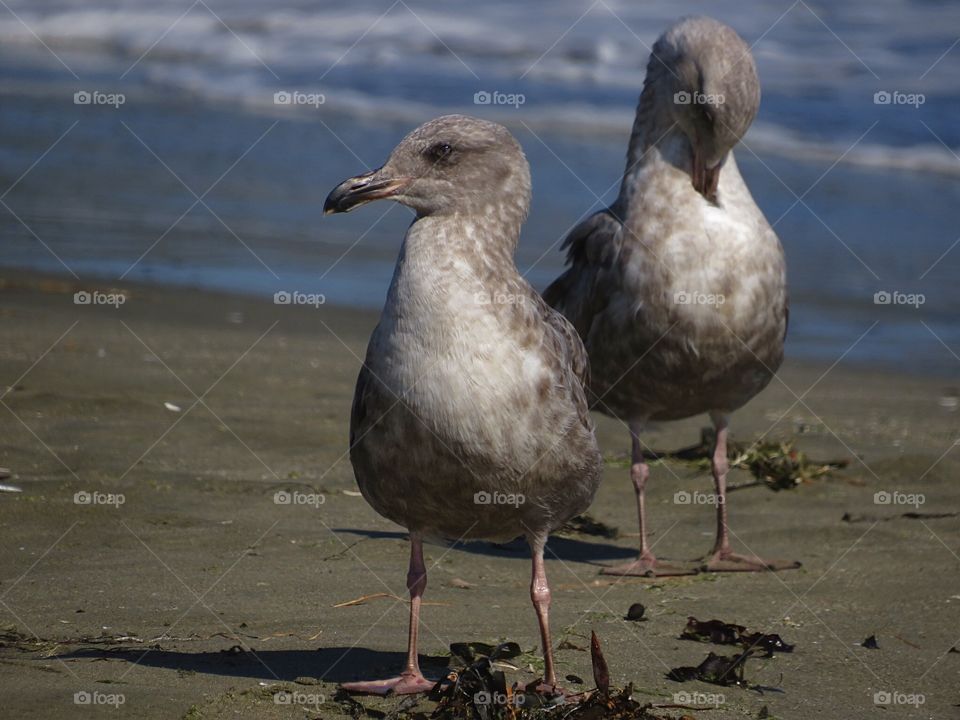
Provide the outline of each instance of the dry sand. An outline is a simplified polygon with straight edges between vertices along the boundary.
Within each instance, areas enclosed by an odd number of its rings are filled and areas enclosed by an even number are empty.
[[[24,492],[0,495],[0,611],[5,629],[0,647],[0,713],[3,717],[288,718],[349,716],[334,698],[338,681],[396,671],[405,645],[406,606],[388,595],[338,609],[337,604],[377,592],[403,597],[407,546],[402,529],[377,516],[356,493],[345,441],[353,384],[375,316],[336,308],[279,306],[254,299],[134,286],[122,307],[75,305],[69,282],[4,271],[0,288],[0,392],[0,463]],[[949,404],[949,381],[788,362],[778,380],[734,419],[734,438],[792,438],[813,458],[851,457],[849,469],[786,492],[757,487],[731,493],[732,527],[743,549],[804,562],[800,571],[615,582],[598,576],[599,565],[628,558],[635,540],[633,496],[623,464],[611,462],[591,514],[621,529],[617,540],[586,536],[554,538],[549,550],[555,641],[585,648],[591,628],[603,643],[615,684],[635,683],[638,697],[669,704],[677,692],[722,694],[721,706],[689,713],[704,718],[778,718],[958,717],[960,654],[947,652],[960,642],[960,518],[904,518],[915,507],[874,504],[877,491],[923,494],[925,513],[957,512],[960,412]],[[513,639],[536,657],[536,624],[528,599],[528,562],[524,547],[477,545],[427,548],[429,579],[421,650],[437,673],[451,641]],[[748,664],[747,680],[772,689],[765,692],[667,680],[672,666],[698,664],[715,647],[676,639],[689,615],[730,621],[783,636],[796,651]],[[657,554],[685,560],[703,555],[712,543],[712,507],[673,502],[677,490],[710,492],[709,474],[675,461],[654,465],[650,493]],[[696,442],[704,417],[652,429],[647,439],[653,448],[674,449]],[[620,457],[628,444],[620,423],[598,419],[599,440],[606,454]],[[590,678],[589,654],[576,648],[558,651],[561,673]],[[629,623],[621,618],[635,601],[647,605],[647,622]],[[277,491],[298,492],[317,504],[277,504]],[[78,691],[123,705],[77,706]],[[79,492],[101,493],[96,500],[124,500],[120,505],[76,503]],[[299,692],[293,705],[276,704],[274,694],[282,688]],[[389,711],[399,700],[361,699],[367,707]],[[876,706],[877,693],[895,693],[899,704]],[[510,677],[527,682],[535,676],[523,669]],[[858,645],[876,634],[879,650]],[[734,471],[732,483],[749,481],[746,471]],[[845,522],[845,512],[868,518]]]

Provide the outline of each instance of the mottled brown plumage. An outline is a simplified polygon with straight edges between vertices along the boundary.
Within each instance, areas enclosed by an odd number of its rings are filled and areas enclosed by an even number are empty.
[[[367,692],[417,692],[429,687],[416,666],[417,612],[425,581],[420,544],[422,537],[510,539],[526,535],[533,552],[532,596],[540,623],[548,685],[555,682],[547,619],[549,593],[543,567],[543,549],[548,533],[588,507],[599,481],[601,462],[586,401],[587,355],[575,330],[539,296],[519,274],[512,258],[530,202],[529,168],[518,143],[503,126],[464,116],[446,116],[427,123],[405,137],[381,169],[344,182],[327,198],[327,211],[346,211],[369,200],[389,196],[418,212],[404,239],[382,316],[371,338],[357,385],[351,418],[350,456],[360,489],[374,510],[411,530],[412,550],[409,584],[413,598],[408,666],[402,676],[388,681],[348,684],[349,689]]]
[[[633,481],[637,490],[642,539],[640,561],[617,571],[641,575],[660,570],[647,546],[644,527],[643,489],[648,471],[638,436],[646,421],[679,419],[710,412],[719,432],[714,457],[714,473],[720,497],[725,494],[727,415],[745,404],[768,384],[782,361],[787,319],[787,300],[784,257],[780,243],[741,178],[731,151],[752,122],[760,100],[759,84],[749,48],[732,29],[708,17],[682,19],[660,37],[653,49],[629,145],[626,170],[617,202],[578,225],[566,239],[569,269],[545,291],[544,298],[574,324],[588,351],[591,364],[591,408],[628,422],[633,436]],[[729,552],[725,510],[722,502],[718,511],[718,539],[709,566],[718,569],[754,569],[768,566],[754,558],[744,559]]]

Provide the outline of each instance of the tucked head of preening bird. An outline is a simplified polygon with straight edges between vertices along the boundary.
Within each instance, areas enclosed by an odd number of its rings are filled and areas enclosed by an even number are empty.
[[[660,123],[676,124],[689,139],[692,154],[691,172],[694,188],[710,200],[715,197],[720,169],[727,155],[747,131],[759,109],[760,87],[755,65],[750,49],[732,28],[711,18],[690,16],[679,21],[660,36],[653,48],[648,68],[648,83],[652,83],[653,103],[661,114]]]
[[[349,179],[337,186],[326,198],[324,214],[346,212],[374,200],[389,198],[415,209],[419,217],[443,214],[481,214],[493,212],[514,214],[518,223],[524,221],[530,199],[531,187],[529,167],[520,146],[507,129],[498,124],[463,115],[448,115],[431,120],[409,133],[394,150],[381,168]]]

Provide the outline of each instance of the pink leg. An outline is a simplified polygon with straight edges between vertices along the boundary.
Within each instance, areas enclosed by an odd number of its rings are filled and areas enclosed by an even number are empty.
[[[343,688],[349,692],[375,694],[411,694],[429,691],[436,684],[426,679],[420,671],[417,652],[420,608],[422,596],[426,588],[427,580],[422,548],[422,538],[416,533],[410,532],[411,552],[407,581],[407,587],[410,593],[410,613],[407,662],[404,671],[398,677],[377,681],[362,681],[341,684]]]
[[[546,537],[532,535],[527,538],[531,548],[532,560],[531,598],[538,620],[545,667],[544,674],[544,685],[547,690],[556,688],[556,678],[549,625],[549,610],[551,599],[551,594],[546,575],[543,556]]]
[[[720,413],[712,412],[711,417],[716,429],[716,443],[711,461],[711,466],[714,479],[717,505],[717,527],[715,545],[703,569],[714,572],[759,571],[789,569],[800,567],[799,562],[765,560],[756,556],[739,554],[732,552],[729,540],[729,529],[727,508],[726,483],[729,466],[727,455],[728,417]]]
[[[640,424],[630,423],[632,445],[632,453],[631,478],[635,492],[639,524],[640,544],[639,555],[637,559],[627,564],[604,568],[601,574],[624,576],[664,576],[692,574],[696,571],[665,564],[657,560],[649,546],[646,533],[645,504],[645,487],[649,477],[649,467],[644,459],[639,436],[641,429]]]

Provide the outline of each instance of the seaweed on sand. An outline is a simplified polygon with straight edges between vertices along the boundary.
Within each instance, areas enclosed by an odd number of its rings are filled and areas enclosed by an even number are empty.
[[[826,461],[812,460],[796,447],[792,440],[766,440],[761,439],[752,443],[728,442],[728,459],[731,468],[747,469],[754,477],[757,482],[729,488],[730,490],[764,484],[774,490],[788,489],[827,475],[835,470],[847,467],[849,459],[841,459]],[[715,436],[712,429],[703,429],[700,444],[670,453],[653,453],[657,459],[673,459],[689,463],[700,469],[708,470]]]
[[[767,657],[772,657],[775,652],[793,652],[794,646],[786,643],[778,634],[748,633],[746,627],[717,620],[701,621],[691,616],[680,636],[681,639],[685,639],[724,645],[737,645],[749,650],[756,648],[765,652]]]
[[[426,696],[437,705],[431,710],[418,710],[419,699],[412,697],[405,700],[389,715],[376,710],[370,715],[361,714],[367,709],[353,699],[339,694],[337,700],[342,704],[349,704],[348,710],[355,717],[381,717],[402,720],[668,720],[676,717],[654,714],[654,705],[643,705],[632,698],[632,685],[622,689],[611,688],[608,668],[596,635],[591,636],[591,654],[595,688],[574,694],[557,688],[546,687],[540,678],[526,684],[515,683],[508,685],[503,671],[498,669],[506,658],[516,657],[520,652],[516,643],[503,643],[494,647],[478,643],[459,643],[452,646],[453,656],[460,659],[473,658],[466,665],[450,670]]]

